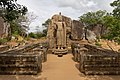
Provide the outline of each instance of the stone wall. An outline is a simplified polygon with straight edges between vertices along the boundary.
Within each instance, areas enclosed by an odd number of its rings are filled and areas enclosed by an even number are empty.
[[[120,56],[118,52],[110,50],[95,46],[89,44],[85,44],[85,46],[83,47],[87,48],[87,51],[80,54],[80,68],[79,68],[81,72],[85,73],[86,74],[115,74],[113,75],[117,74],[120,74],[120,66],[119,68],[120,62]],[[80,52],[82,52],[81,50]]]

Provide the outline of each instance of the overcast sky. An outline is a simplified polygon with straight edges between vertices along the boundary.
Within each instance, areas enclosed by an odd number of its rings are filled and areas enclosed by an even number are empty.
[[[110,12],[112,11],[112,6],[111,8],[110,3],[114,1],[115,0],[18,0],[18,3],[24,5],[28,8],[29,12],[33,12],[36,16],[38,16],[36,20],[30,25],[30,31],[33,31],[33,33],[36,29],[35,25],[36,26],[40,26],[40,30],[42,30],[43,29],[42,24],[43,23],[44,23],[46,19],[47,21],[47,19],[52,17],[52,15],[57,14],[60,12],[64,15],[65,15],[72,18],[73,19],[78,19],[79,16],[87,12],[92,11],[102,10],[106,10]]]

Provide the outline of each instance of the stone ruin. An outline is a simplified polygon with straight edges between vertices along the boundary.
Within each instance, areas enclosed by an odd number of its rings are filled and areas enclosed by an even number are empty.
[[[87,75],[87,74],[89,75],[93,74],[91,75],[98,75],[96,74],[105,75],[119,75],[120,73],[120,53],[116,51],[110,49],[106,49],[102,47],[91,44],[87,44],[79,43],[79,44],[74,43],[70,46],[72,47],[73,60],[79,63],[79,68],[80,72],[81,72]]]
[[[84,27],[82,23],[80,21],[74,20],[72,21],[71,34],[71,38],[74,40],[79,40],[83,39],[84,35],[84,28],[82,27]]]
[[[83,40],[81,39],[86,39],[90,42],[95,42],[97,38],[100,38],[106,31],[105,27],[104,27],[99,24],[95,25],[93,28],[85,30],[85,25],[81,22],[77,20],[73,20],[70,18],[63,15],[62,16],[60,12],[59,16],[58,14],[52,16],[51,21],[49,24],[47,35],[47,38],[49,42],[50,46],[50,48],[53,48],[57,46],[58,45],[57,42],[56,42],[58,38],[58,37],[55,36],[58,35],[62,37],[60,39],[62,39],[62,40],[58,40],[58,41],[62,41],[63,43],[60,44],[64,44],[64,47],[66,47],[66,45],[69,41],[70,39],[74,41]],[[57,32],[59,32],[59,28],[62,32],[60,32],[64,34],[61,35]],[[60,24],[61,21],[62,23],[62,25],[61,25]],[[62,27],[61,28],[61,29],[60,28],[61,27],[57,27],[60,26]],[[63,38],[64,35],[64,38],[63,40],[62,38]]]
[[[10,32],[10,25],[6,22],[4,20],[1,16],[0,19],[0,38],[7,38],[9,36]]]
[[[89,30],[91,31],[97,36],[95,37],[101,38],[101,36],[102,36],[106,33],[108,32],[105,26],[104,26],[100,24],[96,24],[95,26],[90,26],[93,27]]]
[[[47,38],[49,42],[50,48],[56,48],[54,47],[62,45],[62,47],[66,47],[70,37],[72,40],[81,40],[83,37],[83,30],[84,32],[83,28],[83,24],[80,22],[76,20],[72,20],[71,18],[64,16],[60,14],[58,15],[56,15],[52,16],[51,21],[49,24],[47,35]]]

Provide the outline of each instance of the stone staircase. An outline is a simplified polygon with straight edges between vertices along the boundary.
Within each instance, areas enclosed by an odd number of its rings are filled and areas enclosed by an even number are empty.
[[[36,44],[31,44],[25,45],[25,46],[20,48],[16,48],[0,52],[0,74],[28,74],[26,75],[31,74],[39,74],[37,73],[41,72],[42,68],[42,61],[43,57],[42,59],[43,54],[43,50],[42,50],[39,48],[40,44],[41,43],[34,43]],[[37,48],[39,49],[34,49]]]
[[[85,49],[86,47],[87,51],[82,51],[84,52],[80,54],[80,68],[79,68],[81,72],[85,73],[86,74],[120,74],[120,53],[119,53],[115,51],[110,50],[101,48],[102,47],[98,47],[91,45],[87,44],[86,46],[85,44]]]

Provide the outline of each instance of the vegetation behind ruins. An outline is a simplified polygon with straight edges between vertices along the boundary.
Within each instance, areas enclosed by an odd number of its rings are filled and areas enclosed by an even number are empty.
[[[95,25],[99,24],[102,30],[106,29],[107,30],[104,35],[101,35],[101,38],[112,40],[114,40],[119,43],[120,43],[120,0],[116,0],[110,4],[113,8],[114,8],[112,13],[108,13],[108,12],[104,10],[100,10],[95,12],[89,12],[79,17],[79,20],[83,22],[88,29],[90,29],[94,27]],[[26,6],[21,5],[17,3],[17,0],[0,0],[0,17],[1,17],[10,24],[11,31],[12,35],[16,35],[25,36],[26,38],[26,34],[27,30],[29,27],[31,21],[25,16],[27,12],[28,11]],[[45,36],[47,35],[47,31],[50,20],[49,18],[48,20],[44,21],[46,22],[41,25],[45,27],[45,28],[42,32],[30,33],[29,33],[28,37],[36,38],[40,38]],[[6,40],[1,40],[1,42],[3,42]],[[26,21],[26,25],[25,23]]]
[[[107,30],[104,35],[101,36],[102,38],[110,40],[113,40],[119,43],[120,43],[120,0],[115,0],[114,2],[110,4],[113,8],[114,8],[112,13],[108,13],[107,11],[103,10],[104,11],[100,10],[95,12],[89,12],[85,14],[84,14],[78,18],[80,18],[80,22],[81,20],[85,25],[87,28],[88,29],[92,29],[95,25],[99,24],[102,26],[100,26],[102,30],[106,29]]]
[[[0,10],[1,14],[0,12],[0,17],[2,17],[5,21],[6,22],[10,24],[10,28],[9,33],[10,31],[9,37],[12,38],[12,36],[16,37],[17,39],[17,35],[20,36],[24,37],[22,38],[27,37],[27,32],[31,23],[35,18],[36,20],[36,17],[38,17],[33,15],[35,14],[26,12],[28,11],[26,6],[21,5],[17,3],[17,0],[0,0]],[[39,38],[45,36],[44,31],[45,33],[45,29],[42,34],[42,32],[32,33],[30,33],[28,37],[37,38]],[[0,42],[3,43],[7,40],[6,39],[4,40],[5,39],[1,39]]]

